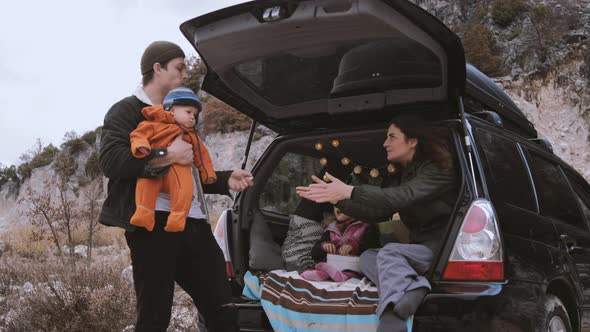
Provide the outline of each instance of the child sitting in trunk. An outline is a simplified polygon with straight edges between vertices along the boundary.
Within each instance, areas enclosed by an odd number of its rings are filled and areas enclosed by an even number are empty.
[[[358,221],[351,217],[341,212],[338,208],[334,207],[334,213],[336,220],[328,225],[321,238],[313,247],[311,253],[312,257],[316,263],[315,268],[302,272],[301,276],[305,279],[313,281],[324,281],[329,279],[339,282],[345,281],[352,277],[358,277],[358,272],[347,270],[341,271],[325,262],[328,254],[332,254],[344,256],[358,256],[367,249],[380,247],[378,231],[374,224],[370,224],[362,221]]]

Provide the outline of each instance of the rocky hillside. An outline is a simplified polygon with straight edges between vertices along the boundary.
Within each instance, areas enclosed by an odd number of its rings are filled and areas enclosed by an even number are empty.
[[[48,189],[47,181],[58,177],[54,168],[54,163],[45,166],[33,169],[31,176],[18,186],[10,181],[0,188],[0,232],[9,225],[23,222],[24,205],[18,203],[27,197],[28,190],[41,191]],[[239,168],[242,164],[248,133],[243,131],[224,134],[220,133],[211,134],[206,137],[205,141],[210,150],[215,167],[219,170],[227,170]],[[246,169],[250,169],[274,137],[274,133],[266,128],[261,128],[254,137]],[[75,187],[82,186],[85,178],[85,166],[88,159],[96,149],[89,146],[84,150],[74,156],[78,166],[75,173],[71,178],[71,184]],[[219,195],[208,195],[210,217],[215,218],[232,203],[230,197]],[[77,195],[79,200],[78,204],[84,204],[82,195]],[[53,195],[59,195],[56,190]]]
[[[483,0],[477,1],[415,0],[415,2],[442,20],[463,38],[467,59],[489,75],[509,93],[540,133],[552,143],[556,154],[572,165],[590,181],[590,0]],[[234,132],[227,128],[228,122],[211,113],[207,123],[218,122],[225,133],[215,133],[213,128],[204,128],[208,134],[206,140],[218,169],[230,169],[240,166],[248,133],[242,131]],[[31,176],[18,188],[13,181],[4,183],[0,188],[0,226],[21,220],[17,201],[22,198],[27,188],[43,188],[46,180],[55,177],[55,172],[50,165],[32,169]],[[273,134],[268,131],[262,131],[257,134],[248,164],[248,170],[272,139]],[[212,204],[211,214],[215,216],[230,203],[230,199],[212,195],[209,199]],[[78,155],[78,175],[83,175],[85,161],[91,153],[93,148]],[[247,123],[240,118],[239,123]]]
[[[414,0],[421,6],[444,22],[463,39],[467,60],[485,72],[504,88],[535,126],[541,136],[550,140],[557,155],[575,167],[586,179],[590,179],[590,0],[482,0],[476,1]]]
[[[553,68],[545,77],[530,77],[518,79],[504,79],[498,80],[507,90],[536,128],[540,136],[546,137],[552,143],[554,153],[570,164],[588,180],[590,180],[590,101],[586,85],[579,77],[580,62],[573,60]],[[563,81],[571,83],[563,85]]]

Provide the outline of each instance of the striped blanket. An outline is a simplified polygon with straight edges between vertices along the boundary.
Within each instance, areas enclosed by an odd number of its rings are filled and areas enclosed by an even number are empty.
[[[266,273],[254,273],[247,272],[244,278],[245,282],[244,295],[254,300],[260,300],[274,330],[278,331],[329,332],[343,331],[372,332],[376,330],[379,320],[375,313],[378,302],[377,288],[365,278],[361,280],[354,278],[342,283],[332,282],[316,282],[304,280],[295,272],[288,272],[281,270],[277,270]]]

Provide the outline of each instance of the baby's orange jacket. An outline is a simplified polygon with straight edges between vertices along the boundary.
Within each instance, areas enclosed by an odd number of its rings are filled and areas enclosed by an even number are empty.
[[[132,154],[137,158],[145,158],[148,154],[141,154],[137,149],[142,146],[150,149],[165,147],[169,146],[178,135],[183,134],[183,140],[193,145],[194,157],[194,164],[199,170],[202,182],[206,184],[210,184],[216,182],[216,174],[208,150],[201,140],[196,134],[193,128],[184,128],[175,123],[173,113],[169,111],[165,111],[162,105],[156,105],[158,106],[146,107],[141,111],[147,121],[141,122],[135,130],[130,134]]]
[[[160,192],[170,193],[171,209],[165,230],[171,232],[176,232],[184,230],[186,219],[192,203],[194,187],[193,186],[192,167],[188,165],[172,164],[166,176],[153,178],[138,178],[136,188],[136,210],[131,219],[131,224],[153,230],[155,220],[154,210],[157,197]],[[149,153],[141,153],[138,147],[147,147],[150,152],[152,148],[168,147],[176,137],[182,134],[183,140],[192,144],[194,153],[194,164],[198,168],[202,182],[208,184],[216,182],[216,174],[208,150],[196,134],[193,128],[182,127],[175,123],[173,113],[164,110],[162,105],[146,107],[141,111],[147,121],[142,121],[130,135],[132,154],[137,158],[145,158]]]

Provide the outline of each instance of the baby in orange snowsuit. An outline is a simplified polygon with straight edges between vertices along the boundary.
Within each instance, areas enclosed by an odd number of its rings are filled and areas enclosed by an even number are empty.
[[[208,150],[196,134],[194,129],[198,113],[203,108],[196,95],[188,88],[180,87],[169,92],[164,99],[164,104],[151,107],[146,107],[141,111],[147,121],[142,121],[130,135],[132,154],[137,158],[144,158],[148,156],[152,149],[169,146],[176,137],[182,134],[182,138],[193,145],[194,157],[194,165],[198,168],[202,183],[209,184],[216,181],[216,174]],[[166,232],[178,232],[183,231],[193,198],[194,189],[193,184],[192,165],[185,165],[173,164],[165,176],[153,178],[138,178],[136,186],[136,210],[131,219],[131,224],[142,227],[152,231],[155,224],[155,206],[157,197],[160,192],[170,193],[170,211],[165,228]]]

